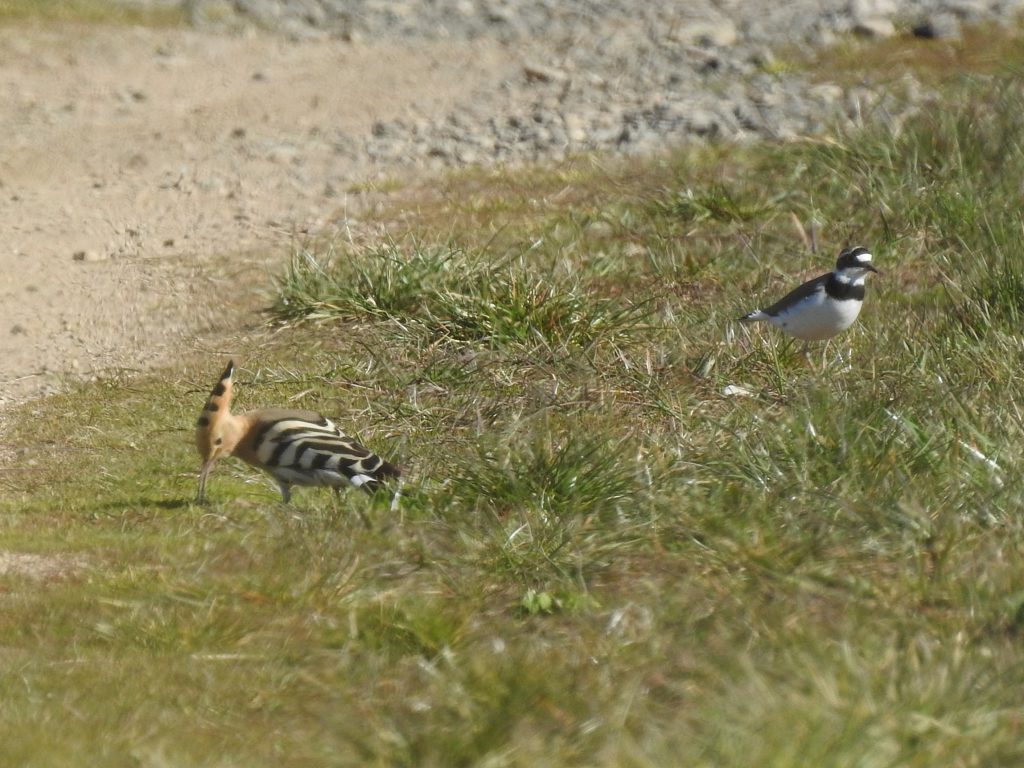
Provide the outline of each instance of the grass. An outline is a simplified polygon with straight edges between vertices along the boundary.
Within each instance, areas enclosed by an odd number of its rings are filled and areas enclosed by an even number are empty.
[[[124,2],[113,0],[0,0],[0,24],[24,23],[28,21],[45,23],[62,22],[156,26],[174,26],[183,24],[185,20],[184,13],[179,4],[174,6]]]
[[[1019,33],[1019,24],[1002,25],[997,23],[964,24],[961,37],[937,41],[913,37],[910,32],[911,25],[901,25],[900,33],[888,39],[872,42],[850,37],[811,56],[810,68],[821,81],[894,81],[910,73],[928,85],[940,84],[967,72],[971,77],[1006,74],[1007,63],[1020,65],[1022,43]],[[792,58],[798,67],[807,66],[807,51],[794,51]]]
[[[467,252],[457,248],[419,248],[414,242],[407,251],[394,244],[338,254],[331,250],[323,257],[304,249],[298,251],[278,284],[277,299],[272,311],[281,321],[334,318],[377,318],[398,325],[408,332],[426,337],[432,343],[484,343],[493,348],[535,342],[550,348],[588,347],[599,339],[619,338],[653,311],[651,302],[600,297],[588,282],[571,276],[574,266],[566,262],[544,259],[543,267],[530,258],[534,246],[527,246],[503,259],[493,260],[489,251]]]
[[[230,461],[211,477],[208,506],[194,506],[197,464],[190,428],[224,360],[195,360],[149,376],[110,379],[26,405],[12,415],[3,442],[16,454],[1,473],[0,552],[31,554],[52,567],[9,571],[2,582],[0,755],[10,765],[66,765],[87,756],[106,765],[870,766],[1015,765],[1021,761],[1024,605],[1021,377],[1022,233],[1019,180],[1024,177],[1024,100],[1011,77],[944,89],[942,101],[892,134],[880,129],[803,143],[697,150],[630,163],[584,158],[563,167],[454,173],[407,207],[386,244],[302,248],[278,280],[265,336],[252,332],[238,375],[237,407],[295,404],[335,416],[406,471],[401,504],[302,489],[286,509],[265,477]],[[769,329],[737,327],[731,321],[748,307],[827,267],[842,245],[870,244],[879,267],[858,325],[831,345],[825,374]]]

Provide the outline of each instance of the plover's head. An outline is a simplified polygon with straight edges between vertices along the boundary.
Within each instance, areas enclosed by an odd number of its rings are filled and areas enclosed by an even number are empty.
[[[872,264],[872,255],[866,248],[859,246],[843,250],[838,257],[836,267],[836,273],[841,277],[851,281],[858,280],[862,281],[869,272],[877,273],[878,271]]]

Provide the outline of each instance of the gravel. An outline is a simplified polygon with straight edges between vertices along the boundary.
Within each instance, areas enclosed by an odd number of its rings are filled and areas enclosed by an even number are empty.
[[[195,26],[220,29],[254,25],[299,39],[328,36],[354,42],[384,39],[487,40],[516,49],[523,63],[517,75],[469,93],[446,117],[429,119],[412,112],[402,119],[376,124],[368,136],[352,136],[339,131],[332,139],[338,153],[377,163],[437,166],[548,160],[593,150],[625,154],[644,153],[689,142],[785,139],[818,134],[837,122],[881,120],[895,127],[928,103],[929,93],[908,74],[884,90],[814,81],[779,64],[792,50],[824,47],[850,35],[878,38],[897,35],[938,41],[960,38],[965,23],[1014,21],[1024,8],[1024,0],[695,0],[686,3],[633,0],[219,0],[185,0]]]

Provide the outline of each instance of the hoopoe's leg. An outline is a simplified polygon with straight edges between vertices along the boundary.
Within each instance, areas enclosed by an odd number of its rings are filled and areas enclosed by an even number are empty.
[[[283,480],[278,480],[278,487],[282,497],[282,503],[287,504],[290,502],[291,493],[290,488],[290,484]]]

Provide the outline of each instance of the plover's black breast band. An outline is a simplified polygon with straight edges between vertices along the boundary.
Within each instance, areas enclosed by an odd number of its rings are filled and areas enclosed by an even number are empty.
[[[850,300],[855,300],[862,301],[865,296],[865,286],[863,283],[857,284],[840,280],[833,274],[829,278],[825,285],[825,289],[828,296],[833,299],[841,301]]]

